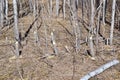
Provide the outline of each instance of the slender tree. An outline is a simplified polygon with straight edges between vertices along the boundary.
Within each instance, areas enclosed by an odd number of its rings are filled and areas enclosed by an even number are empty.
[[[113,0],[112,7],[112,19],[111,24],[110,37],[110,45],[114,44],[113,43],[113,37],[114,25],[115,16],[115,12],[116,0]]]
[[[103,23],[105,26],[105,21],[106,9],[106,0],[103,0],[103,17],[102,21],[103,19]]]
[[[31,13],[33,10],[33,4],[32,0],[29,0],[29,6]]]
[[[4,24],[3,25],[4,21],[4,0],[0,0],[0,20],[1,28],[3,28]]]
[[[7,20],[8,18],[8,0],[5,0],[5,14]]]
[[[65,20],[66,14],[66,0],[63,0],[63,16]]]
[[[77,54],[78,53],[80,49],[80,34],[81,36],[80,31],[80,26],[78,22],[78,16],[77,9],[76,4],[77,6],[76,1],[77,0],[73,0],[71,4],[72,4],[72,12],[73,20],[73,24],[75,36],[76,40],[75,38],[76,47],[75,45],[76,49]]]
[[[94,0],[91,0],[91,22],[90,23],[91,27],[90,25],[91,29],[92,34],[93,34],[94,22],[94,11],[95,13],[94,4]]]
[[[82,24],[84,20],[84,0],[81,1],[82,11]]]
[[[93,45],[94,47],[93,43],[93,39],[94,27],[94,14],[95,10],[94,5],[94,0],[91,0],[91,14],[90,18],[91,16],[90,21],[90,26],[89,37],[89,41],[90,53],[93,58],[95,55],[94,49]]]
[[[52,7],[53,0],[49,0],[50,2],[50,13],[52,16],[52,9],[53,5]]]
[[[17,0],[13,0],[13,4],[14,14],[14,33],[16,42],[15,47],[16,45],[16,56],[19,56],[19,46],[20,40],[19,35],[18,22],[18,11],[17,13],[18,10],[17,5],[18,7],[17,2]]]
[[[49,17],[53,16],[52,15],[52,6],[53,8],[52,3],[53,3],[52,0],[48,0],[48,7]]]
[[[98,48],[98,42],[99,34],[100,22],[101,10],[102,6],[100,4],[99,7],[100,8],[98,12],[98,18],[97,25],[96,36],[96,40],[97,50]]]
[[[59,0],[56,0],[56,16],[60,15],[59,14]]]
[[[35,43],[39,43],[37,42],[39,41],[38,34],[37,21],[36,20],[38,16],[38,0],[34,0],[33,10],[34,22],[35,20],[34,29],[34,33],[35,39]]]

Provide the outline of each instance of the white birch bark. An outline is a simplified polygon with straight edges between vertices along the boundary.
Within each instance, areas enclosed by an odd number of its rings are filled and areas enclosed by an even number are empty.
[[[94,21],[94,11],[95,13],[94,6],[94,0],[91,0],[91,21],[90,26],[91,24],[91,31],[93,35],[93,33]]]
[[[111,23],[110,36],[110,45],[114,44],[113,43],[113,35],[114,27],[115,15],[115,10],[116,0],[113,0],[112,7],[112,19]]]
[[[109,62],[104,65],[103,65],[97,69],[89,73],[80,79],[81,80],[89,80],[90,78],[95,76],[101,73],[105,70],[119,63],[119,61],[117,60],[113,60]]]
[[[5,0],[5,11],[6,19],[8,19],[8,0]]]
[[[8,24],[8,28],[9,28],[8,19],[8,0],[5,0],[5,14],[6,20],[6,24]]]
[[[16,45],[15,43],[16,49],[16,56],[19,56],[19,43],[20,41],[19,36],[18,23],[18,14],[17,10],[18,12],[17,4],[17,0],[13,0],[13,4],[14,14],[14,33],[16,41]]]

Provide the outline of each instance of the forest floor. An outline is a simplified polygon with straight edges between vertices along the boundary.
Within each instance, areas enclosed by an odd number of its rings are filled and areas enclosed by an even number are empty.
[[[34,20],[32,15],[31,13],[19,19],[19,27],[21,34],[22,37],[26,36],[25,37],[24,41],[22,41],[23,47],[20,49],[22,50],[21,55],[19,58],[15,58],[14,45],[15,42],[14,39],[13,27],[7,28],[4,29],[3,33],[0,34],[0,80],[78,80],[86,74],[96,69],[102,65],[114,59],[116,59],[120,60],[120,33],[116,28],[114,31],[114,43],[112,47],[108,45],[104,45],[104,43],[103,42],[99,43],[99,49],[95,56],[95,60],[92,60],[90,56],[86,54],[88,53],[85,51],[90,49],[85,45],[87,44],[82,44],[80,50],[77,54],[75,51],[74,44],[75,46],[74,39],[75,37],[72,35],[73,31],[69,21],[68,19],[64,20],[63,18],[46,18],[47,38],[47,48],[46,45],[45,27],[40,16],[37,21],[39,39],[39,43],[35,44],[34,33]],[[120,64],[117,65],[106,70],[102,73],[98,75],[93,78],[90,79],[93,80],[120,80]],[[57,56],[51,54],[55,54],[53,48],[53,46],[51,42],[51,32],[54,32],[57,47],[58,51],[58,56]],[[82,32],[82,36],[83,37],[80,39],[84,41],[88,33],[84,27],[83,25],[81,28]],[[105,26],[106,30],[104,35],[108,38],[110,25],[106,24]],[[110,50],[114,48],[114,52]]]

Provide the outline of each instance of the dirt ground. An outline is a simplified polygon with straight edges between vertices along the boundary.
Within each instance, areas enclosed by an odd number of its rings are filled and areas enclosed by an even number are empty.
[[[83,43],[79,52],[77,54],[75,51],[75,40],[74,42],[75,37],[72,35],[73,31],[69,19],[64,20],[63,18],[59,17],[60,18],[52,17],[54,18],[45,17],[46,19],[46,24],[47,36],[45,32],[45,27],[41,20],[41,15],[38,19],[37,22],[39,37],[39,41],[36,45],[34,35],[34,28],[35,26],[33,22],[34,22],[33,16],[30,12],[29,14],[19,19],[19,27],[21,34],[21,36],[25,38],[22,42],[21,55],[19,58],[15,58],[14,44],[15,44],[14,38],[13,27],[10,26],[10,28],[7,27],[1,31],[0,38],[0,80],[78,80],[86,74],[96,69],[102,65],[114,59],[116,59],[120,60],[120,33],[116,28],[114,31],[114,43],[113,47],[106,45],[102,42],[98,44],[99,49],[96,54],[95,56],[95,60],[92,60],[90,56],[88,55],[87,54],[86,50],[90,50],[89,49],[86,44],[87,43]],[[120,80],[120,64],[117,65],[112,67],[106,70],[102,73],[90,79],[91,80]],[[53,46],[51,42],[51,32],[54,32],[57,47],[58,51],[58,55],[56,57],[54,54]],[[82,37],[81,40],[84,41],[88,33],[84,27],[85,26],[81,26]],[[106,23],[105,27],[106,29],[105,33],[106,37],[108,38],[110,25]],[[46,39],[47,41],[47,48],[46,45]],[[110,50],[113,49],[115,50]]]

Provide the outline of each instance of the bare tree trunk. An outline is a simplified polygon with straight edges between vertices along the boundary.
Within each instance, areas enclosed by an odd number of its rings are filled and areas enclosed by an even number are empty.
[[[94,28],[94,14],[95,10],[94,5],[94,0],[91,0],[91,20],[90,18],[91,22],[90,20],[90,26],[89,37],[89,41],[90,53],[93,58],[95,56],[94,47],[92,46],[94,46],[93,42],[93,38]]]
[[[9,24],[8,21],[9,23],[8,18],[8,10],[9,12],[8,7],[8,0],[5,0],[5,14],[6,20],[6,24],[8,24],[8,28],[9,28]]]
[[[17,4],[17,0],[13,0],[13,4],[14,12],[14,25],[15,23],[14,28],[14,33],[16,42],[15,47],[16,45],[16,56],[19,56],[19,46],[20,40],[19,35],[18,22],[18,14],[17,10],[18,12]]]
[[[5,14],[7,20],[8,18],[8,0],[5,0]]]
[[[99,34],[100,22],[101,10],[101,6],[100,4],[100,8],[98,12],[98,18],[97,25],[96,38],[96,44],[98,50],[98,42]]]
[[[118,29],[120,32],[120,11],[118,9],[119,14],[118,12],[118,19],[117,17],[118,21],[117,20],[118,23]]]
[[[76,6],[78,9],[79,1],[80,0],[75,0],[76,2]]]
[[[41,4],[42,11],[41,9],[42,20],[44,28],[44,32],[45,36],[44,35],[45,39],[45,50],[44,48],[45,54],[48,54],[48,35],[47,30],[48,28],[46,22],[46,16],[44,15],[45,7],[43,3],[44,0],[42,0],[42,6]]]
[[[87,12],[86,10],[87,14],[87,16],[89,21],[88,22],[90,25],[91,27],[91,8],[90,10],[91,4],[91,0],[87,0],[86,4],[87,8]]]
[[[66,0],[63,0],[63,16],[65,20],[66,14]]]
[[[59,14],[59,0],[56,0],[56,16],[60,15]]]
[[[35,40],[35,44],[38,43],[36,44],[40,43],[37,41],[39,41],[38,34],[37,21],[36,20],[38,16],[38,9],[37,11],[38,7],[37,9],[38,5],[37,7],[38,3],[38,0],[34,0],[33,10],[34,22],[35,20],[34,27],[34,34]]]
[[[102,21],[103,19],[103,23],[105,26],[105,21],[106,9],[106,0],[103,0],[103,17]]]
[[[29,6],[31,13],[33,11],[33,7],[32,0],[29,0]]]
[[[95,54],[93,41],[93,37],[91,36],[89,37],[89,41],[90,53],[91,55],[93,60],[94,60]]]
[[[2,29],[4,25],[4,23],[3,25],[4,21],[4,6],[3,8],[4,4],[4,0],[0,0],[0,21],[1,19],[0,24]]]
[[[94,4],[94,0],[91,0],[91,21],[90,26],[91,24],[91,31],[93,35],[94,22],[94,11],[95,13]]]
[[[82,0],[81,4],[82,2],[82,23],[84,23],[84,0]]]
[[[53,8],[52,3],[53,3],[52,0],[50,0],[50,13],[52,16],[52,6]]]
[[[49,17],[53,16],[52,15],[52,2],[53,4],[52,0],[48,0],[48,7]]]
[[[80,30],[80,26],[78,22],[78,18],[77,9],[76,4],[77,6],[76,1],[72,1],[72,9],[73,13],[72,11],[73,15],[72,13],[73,19],[73,24],[75,36],[76,37],[75,41],[76,47],[75,45],[76,49],[77,54],[78,53],[80,49],[80,35],[81,37]]]
[[[110,37],[110,45],[114,44],[113,43],[113,37],[114,25],[115,14],[115,10],[116,0],[113,0],[112,7],[112,19],[111,24]]]
[[[19,0],[20,11],[22,9],[23,5],[22,6],[23,1],[21,0]]]

